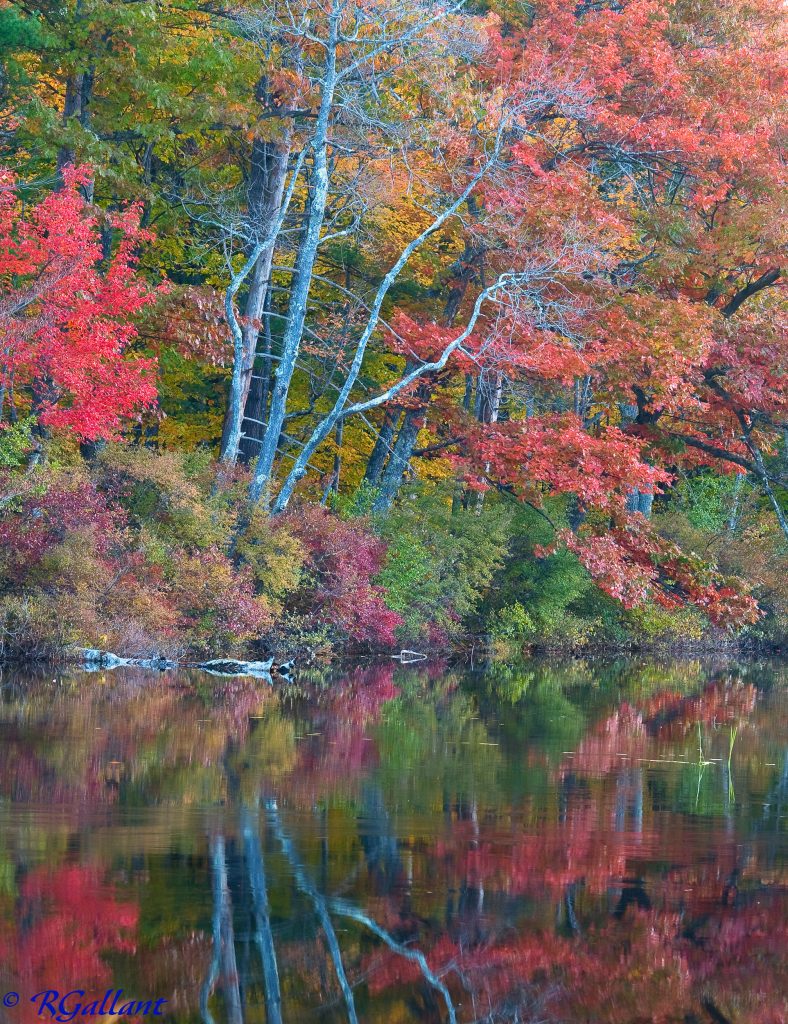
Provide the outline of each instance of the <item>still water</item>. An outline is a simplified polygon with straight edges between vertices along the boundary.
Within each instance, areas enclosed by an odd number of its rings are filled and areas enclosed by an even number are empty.
[[[472,675],[443,665],[416,671],[389,662],[301,679],[284,689],[196,672],[168,675],[129,671],[35,677],[4,674],[0,707],[0,1019],[18,1024],[45,1019],[159,1019],[210,1024],[317,1022],[675,1022],[679,1024],[784,1024],[788,1019],[788,668],[772,662],[537,662]]]

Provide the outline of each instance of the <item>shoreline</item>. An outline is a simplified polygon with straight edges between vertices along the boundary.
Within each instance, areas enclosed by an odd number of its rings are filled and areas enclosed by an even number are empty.
[[[468,667],[470,671],[480,671],[493,666],[514,665],[524,661],[555,657],[565,660],[609,660],[649,657],[683,659],[713,657],[759,659],[788,659],[788,651],[784,645],[743,640],[726,642],[710,641],[613,644],[590,644],[578,647],[549,644],[532,644],[515,653],[496,654],[488,648],[465,647],[411,657],[419,652],[404,650],[398,652],[365,650],[337,652],[327,657],[297,656],[279,660],[274,656],[263,659],[244,658],[219,655],[199,660],[191,658],[177,659],[155,656],[144,658],[128,656],[92,648],[64,649],[60,654],[41,658],[7,659],[0,661],[0,670],[67,667],[87,672],[112,671],[121,668],[136,668],[163,674],[197,669],[218,677],[255,677],[267,683],[291,681],[293,673],[303,668],[329,669],[347,663],[394,661],[405,668],[442,662]]]

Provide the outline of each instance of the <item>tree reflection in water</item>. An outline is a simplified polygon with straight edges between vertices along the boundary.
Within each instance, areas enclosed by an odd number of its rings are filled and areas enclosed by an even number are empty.
[[[14,991],[123,988],[130,998],[165,998],[177,1024],[278,1024],[296,1021],[568,1022],[698,1024],[780,1024],[788,1019],[786,964],[786,673],[779,664],[621,663],[573,662],[567,665],[537,663],[467,677],[442,667],[419,671],[383,664],[326,679],[316,676],[275,692],[250,680],[218,680],[198,673],[156,678],[127,672],[103,677],[8,681],[0,711],[0,901],[0,983]],[[36,1007],[20,1006],[14,1021],[32,1020]]]

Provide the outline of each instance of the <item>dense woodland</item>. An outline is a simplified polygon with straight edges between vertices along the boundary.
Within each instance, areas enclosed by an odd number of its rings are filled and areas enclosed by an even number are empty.
[[[460,648],[483,640],[501,655],[529,647],[782,641],[788,620],[788,353],[784,322],[785,16],[781,0],[477,0],[261,0],[239,5],[188,0],[0,0],[0,658],[47,656],[69,645],[98,646],[134,655]]]

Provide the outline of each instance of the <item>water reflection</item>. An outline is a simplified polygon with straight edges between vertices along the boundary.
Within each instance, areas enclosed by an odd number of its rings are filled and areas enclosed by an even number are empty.
[[[783,1024],[788,1018],[786,824],[788,777],[786,670],[777,664],[535,663],[468,677],[440,665],[418,671],[388,664],[350,670],[333,679],[305,678],[278,692],[250,680],[225,680],[199,673],[165,676],[128,672],[37,679],[4,677],[0,715],[0,993],[19,992],[20,1005],[0,1012],[18,1024],[41,1019],[29,997],[44,990],[84,990],[83,1004],[122,990],[114,1005],[163,998],[169,1020],[210,1024],[273,1024],[304,1021],[673,1022],[680,1024]]]

